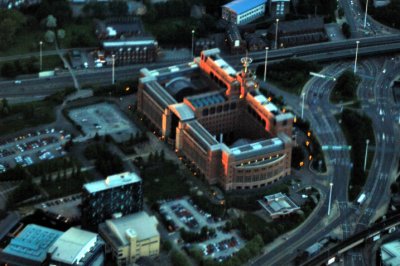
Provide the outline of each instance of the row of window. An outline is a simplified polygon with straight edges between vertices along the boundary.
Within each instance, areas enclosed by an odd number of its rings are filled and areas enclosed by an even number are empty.
[[[272,181],[266,182],[268,183],[263,183],[259,185],[247,186],[237,186],[234,188],[240,190],[243,189],[252,189],[264,187],[264,186],[269,185],[278,181],[281,177],[279,177],[279,178]]]
[[[216,113],[221,113],[222,111],[226,112],[230,110],[235,110],[237,105],[236,106],[236,102],[231,102],[233,103],[228,103],[222,106],[223,105],[220,105],[216,107],[206,108],[202,110],[202,115],[205,116],[212,115]]]

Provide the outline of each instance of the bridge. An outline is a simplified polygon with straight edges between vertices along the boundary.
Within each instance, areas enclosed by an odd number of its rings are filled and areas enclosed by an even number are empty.
[[[328,261],[332,261],[338,256],[357,246],[374,237],[389,230],[394,227],[400,225],[400,214],[397,214],[387,219],[373,225],[369,228],[363,231],[357,233],[345,240],[341,242],[319,254],[309,259],[305,262],[299,265],[304,266],[309,266],[320,265],[328,263]]]
[[[268,62],[278,61],[289,58],[296,58],[308,61],[317,61],[321,62],[334,60],[354,58],[356,47],[356,40],[360,40],[358,54],[359,57],[400,52],[400,34],[395,34],[393,35],[369,37],[330,42],[319,43],[273,50],[269,50],[268,55]],[[263,64],[265,61],[265,51],[250,52],[249,55],[253,60],[253,64]],[[225,58],[232,62],[239,62],[241,55],[235,55],[233,56],[228,56]]]

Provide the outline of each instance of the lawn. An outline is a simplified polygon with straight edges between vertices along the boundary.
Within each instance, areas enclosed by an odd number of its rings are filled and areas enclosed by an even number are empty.
[[[189,194],[189,189],[188,185],[184,181],[184,179],[178,171],[178,167],[173,163],[169,161],[163,162],[157,162],[153,163],[149,166],[146,166],[144,170],[140,173],[143,179],[144,194],[151,204],[152,204],[159,200],[166,199],[171,199],[181,197]]]
[[[44,40],[44,32],[37,30],[28,30],[17,33],[14,45],[10,46],[8,50],[4,51],[0,51],[0,56],[6,56],[24,54],[28,53],[35,52],[39,55],[40,46],[39,42]],[[43,42],[42,47],[43,51],[48,50],[54,50],[54,45]]]

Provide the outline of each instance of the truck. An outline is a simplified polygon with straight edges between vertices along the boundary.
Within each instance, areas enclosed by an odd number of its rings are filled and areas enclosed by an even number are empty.
[[[38,73],[38,77],[41,78],[47,78],[55,76],[55,71],[53,70],[49,70],[51,71],[42,71]]]
[[[358,197],[357,202],[358,203],[356,204],[361,205],[365,202],[366,198],[366,194],[364,193],[363,193]]]

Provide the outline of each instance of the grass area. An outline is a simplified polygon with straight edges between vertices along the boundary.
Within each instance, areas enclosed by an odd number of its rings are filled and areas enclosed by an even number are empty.
[[[372,161],[373,155],[373,151],[368,151],[368,156],[370,159],[367,163],[367,171],[363,170],[365,151],[366,143],[366,139],[370,140],[369,146],[374,146],[375,142],[372,122],[366,115],[361,115],[355,111],[354,111],[345,108],[341,115],[336,117],[342,121],[340,123],[348,144],[352,146],[351,153],[351,160],[353,163],[353,167],[351,172],[351,176],[348,193],[349,193],[349,201],[355,200],[357,196],[361,191],[365,183],[368,176],[368,170]]]
[[[148,201],[152,204],[156,203],[158,200],[167,199],[172,199],[184,196],[189,194],[189,189],[188,185],[184,181],[184,177],[179,173],[177,165],[170,161],[159,161],[155,158],[150,164],[146,163],[141,174],[143,181],[143,186],[144,194]]]
[[[10,46],[8,50],[4,51],[0,51],[0,56],[6,56],[37,52],[39,56],[40,47],[39,42],[44,40],[44,32],[40,30],[32,30],[28,29],[17,33],[14,44]],[[50,44],[43,42],[42,47],[43,51],[48,50],[54,50],[54,44]]]
[[[360,81],[360,78],[351,71],[347,70],[341,74],[337,80],[335,85],[330,96],[330,98],[331,102],[335,103],[353,101],[357,101],[357,88]]]
[[[309,72],[318,72],[323,68],[316,63],[312,62],[307,62],[302,60],[296,59],[287,59],[280,62],[271,65],[268,68],[267,78],[269,82],[282,89],[288,92],[300,95],[301,91],[303,87],[310,78]],[[264,75],[264,65],[259,65],[256,72],[259,77]]]
[[[65,30],[66,34],[64,39],[60,41],[60,48],[85,47],[98,47],[98,42],[95,33],[95,28],[93,20],[88,19],[78,23],[71,23],[65,26],[64,30]]]
[[[55,116],[54,109],[58,104],[62,103],[62,99],[75,90],[70,88],[59,92],[47,97],[43,101],[38,101],[13,105],[9,107],[7,113],[0,109],[0,135],[5,135],[9,133],[18,131],[23,129],[37,126],[50,123],[55,120]]]
[[[90,174],[86,172],[84,172],[77,176],[73,177],[64,179],[58,178],[53,181],[49,182],[42,182],[41,186],[49,195],[49,199],[56,198],[66,196],[72,194],[78,193],[82,191],[82,185],[88,182],[93,179],[92,178]]]
[[[33,56],[31,58],[16,60],[4,62],[0,62],[0,69],[2,68],[4,64],[13,64],[15,67],[15,73],[16,75],[25,74],[35,74],[39,72],[40,70],[40,66],[39,57]],[[63,68],[64,64],[62,60],[60,59],[59,55],[50,55],[48,56],[43,56],[42,59],[42,70],[44,71],[49,70],[53,70],[56,68]]]

